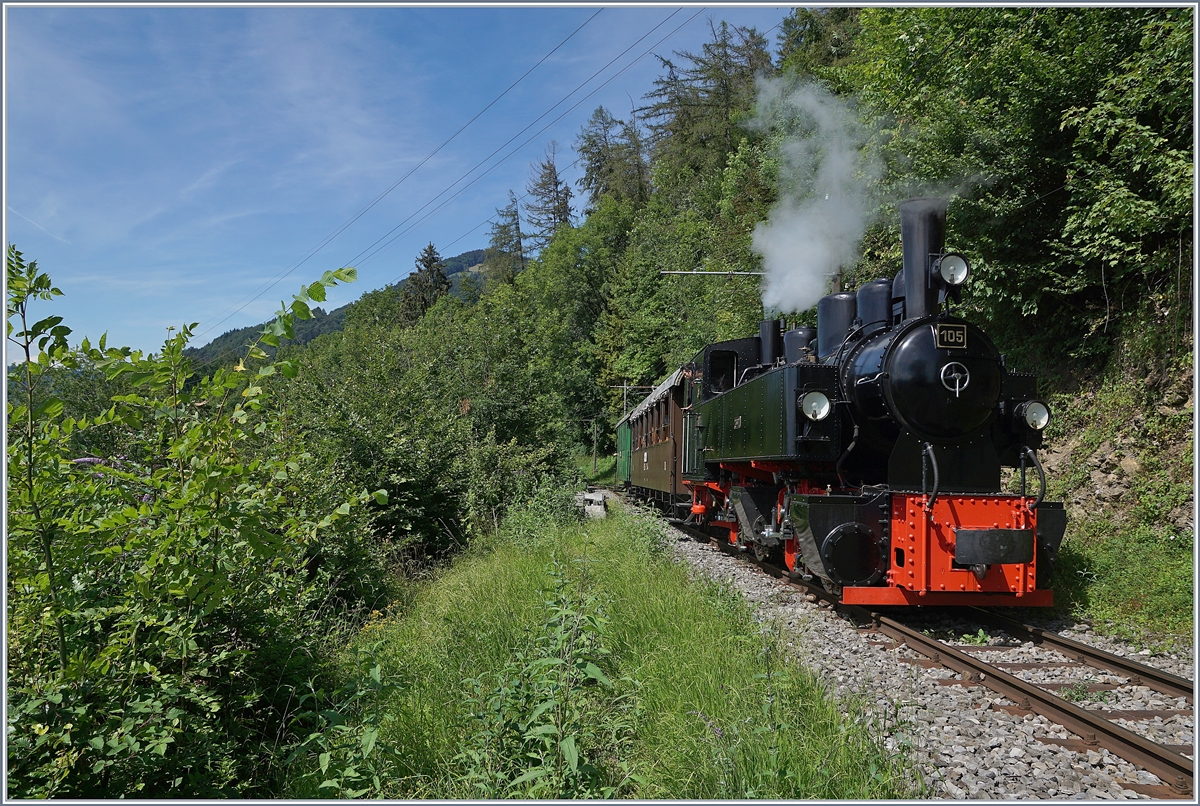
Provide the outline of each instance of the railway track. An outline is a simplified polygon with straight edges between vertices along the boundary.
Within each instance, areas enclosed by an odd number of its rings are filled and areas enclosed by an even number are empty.
[[[1193,795],[1194,746],[1153,742],[1142,726],[1194,711],[1192,681],[987,610],[964,607],[957,615],[1015,639],[1018,648],[1033,644],[1039,657],[1036,661],[1005,659],[1010,647],[990,645],[974,646],[948,643],[896,617],[854,606],[839,605],[829,592],[697,528],[676,522],[671,525],[688,535],[748,561],[762,571],[804,591],[807,598],[840,611],[884,648],[907,648],[915,657],[901,659],[927,668],[943,667],[956,675],[938,681],[942,684],[986,688],[1006,698],[1011,705],[993,705],[1015,716],[1039,714],[1077,736],[1073,739],[1033,736],[1038,742],[1055,744],[1085,754],[1103,748],[1156,776],[1163,784],[1123,784],[1130,790],[1155,798],[1191,799]],[[1161,706],[1142,708],[1104,708],[1104,700],[1111,692],[1147,690],[1158,693]]]

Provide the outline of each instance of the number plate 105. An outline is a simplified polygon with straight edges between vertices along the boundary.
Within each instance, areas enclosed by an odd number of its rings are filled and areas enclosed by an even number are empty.
[[[936,347],[946,349],[965,349],[967,345],[967,329],[965,324],[948,324],[944,323],[936,325]]]

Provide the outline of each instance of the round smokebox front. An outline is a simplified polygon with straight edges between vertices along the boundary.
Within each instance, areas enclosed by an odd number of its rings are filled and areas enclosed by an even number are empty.
[[[948,319],[932,322],[927,320],[915,323],[893,340],[884,363],[886,372],[885,397],[892,413],[901,424],[921,437],[930,440],[955,440],[974,432],[985,424],[997,406],[1001,389],[1002,375],[999,352],[989,338],[978,328],[962,320]]]

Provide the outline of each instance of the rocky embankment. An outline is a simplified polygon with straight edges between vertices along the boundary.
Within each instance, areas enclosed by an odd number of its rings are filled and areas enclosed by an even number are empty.
[[[912,753],[926,798],[950,799],[1146,799],[1132,787],[1162,783],[1154,776],[1102,749],[1082,753],[1037,741],[1037,737],[1071,739],[1075,736],[1041,716],[1014,716],[996,707],[1013,704],[985,688],[938,684],[938,679],[958,677],[951,671],[912,663],[920,656],[904,647],[888,648],[877,636],[863,633],[832,610],[809,601],[802,591],[710,546],[702,544],[674,530],[668,530],[676,556],[696,573],[736,590],[754,606],[758,619],[776,624],[796,657],[822,677],[833,694],[871,719],[883,744],[892,751]],[[1175,654],[1154,655],[1092,634],[1085,624],[1047,624],[1048,628],[1116,653],[1138,655],[1138,660],[1192,679],[1192,660]],[[1191,708],[1186,702],[1176,702],[1138,686],[1123,685],[1082,706],[1108,709]],[[1191,745],[1194,737],[1194,713],[1125,725],[1159,742]],[[1040,661],[1048,652],[997,632],[988,636],[970,635],[970,644],[985,641],[1008,661]],[[935,619],[926,628],[948,637],[970,629],[966,623]],[[1117,683],[1124,680],[1095,671],[1094,681]]]

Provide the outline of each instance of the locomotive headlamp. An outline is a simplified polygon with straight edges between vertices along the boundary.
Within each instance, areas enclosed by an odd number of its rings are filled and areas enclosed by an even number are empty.
[[[1040,401],[1034,400],[1023,403],[1017,408],[1016,413],[1031,429],[1039,431],[1044,429],[1048,425],[1050,418],[1050,412],[1047,406]]]
[[[821,392],[816,391],[806,393],[801,397],[800,402],[801,409],[806,417],[813,421],[818,421],[827,417],[831,409],[831,405],[827,396]]]
[[[944,282],[950,286],[958,286],[965,282],[970,273],[969,265],[964,256],[957,253],[947,253],[937,260],[935,270]]]

